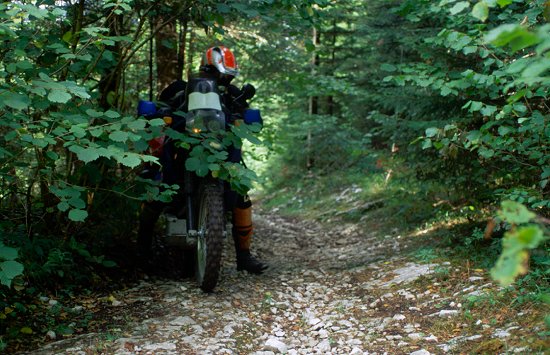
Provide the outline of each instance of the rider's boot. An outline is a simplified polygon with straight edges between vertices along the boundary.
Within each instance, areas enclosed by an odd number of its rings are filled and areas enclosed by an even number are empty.
[[[155,225],[162,211],[160,208],[153,203],[145,203],[142,208],[139,219],[139,226],[137,240],[137,262],[143,269],[149,269],[152,265],[153,254],[152,251],[152,244]]]
[[[233,211],[233,220],[234,224],[233,229],[233,236],[236,250],[237,270],[245,270],[250,273],[256,274],[260,274],[268,268],[268,265],[263,263],[254,257],[250,252],[250,247],[253,230],[251,214],[252,215],[251,206],[243,209],[239,208],[235,208]]]

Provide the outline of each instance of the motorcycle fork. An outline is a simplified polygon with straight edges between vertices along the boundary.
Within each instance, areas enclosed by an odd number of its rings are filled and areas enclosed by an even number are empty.
[[[193,204],[193,194],[196,192],[193,188],[193,175],[188,171],[184,171],[184,191],[187,214],[187,224],[188,230],[195,230],[195,218]]]

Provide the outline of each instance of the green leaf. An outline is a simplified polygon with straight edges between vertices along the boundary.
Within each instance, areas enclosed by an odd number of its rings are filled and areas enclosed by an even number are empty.
[[[544,239],[544,235],[542,229],[537,225],[531,225],[527,226],[519,227],[516,233],[516,237],[522,248],[529,249],[533,249],[537,247]]]
[[[24,60],[16,63],[17,67],[23,70],[28,70],[34,68],[34,65],[30,62],[28,60]]]
[[[306,50],[306,51],[310,52],[314,52],[316,47],[315,48],[315,44],[310,40],[306,40],[304,44],[305,44]]]
[[[541,39],[535,34],[530,32],[519,24],[507,24],[506,25],[502,25],[490,31],[485,37],[485,41],[493,44],[497,46],[503,46],[508,45],[515,51],[531,46],[540,42]]]
[[[209,171],[209,165],[207,162],[196,157],[191,157],[186,160],[186,161],[185,165],[186,169],[192,172],[195,172],[198,176],[203,177],[207,175]]]
[[[478,47],[476,46],[467,46],[463,48],[463,53],[466,55],[474,53],[478,50]]]
[[[102,127],[95,127],[90,130],[90,135],[97,138],[101,136],[105,131],[106,130]]]
[[[29,327],[23,327],[20,329],[20,333],[28,335],[33,334],[33,330]]]
[[[73,208],[79,209],[83,209],[87,206],[86,205],[83,199],[79,196],[74,196],[76,197],[72,197],[68,202]]]
[[[537,216],[534,213],[530,211],[522,204],[514,201],[506,200],[501,203],[501,209],[498,213],[499,217],[505,221],[512,224],[521,224],[529,222]]]
[[[116,118],[120,117],[120,114],[118,112],[111,110],[109,110],[105,112],[104,115],[109,118]]]
[[[60,103],[64,103],[68,102],[71,98],[71,95],[65,91],[59,90],[51,90],[49,94],[48,93],[48,98],[51,102]]]
[[[242,139],[246,139],[247,140],[253,144],[257,144],[258,145],[262,144],[262,141],[253,135],[250,130],[247,126],[248,125],[241,125],[239,126],[233,126],[231,127],[231,131],[238,137]]]
[[[165,125],[165,121],[163,119],[159,118],[155,118],[148,121],[149,125],[153,127],[160,126],[161,126]]]
[[[491,149],[489,149],[485,147],[481,147],[478,152],[479,155],[486,159],[490,159],[491,158],[495,155],[495,151]]]
[[[5,91],[0,93],[0,107],[2,107],[2,103],[14,109],[18,110],[22,110],[28,108],[30,101],[27,95]]]
[[[105,267],[109,268],[116,267],[117,265],[117,263],[113,261],[109,260],[104,260],[100,263]]]
[[[62,40],[65,41],[65,42],[70,44],[71,42],[72,36],[73,38],[72,31],[68,31],[62,36]]]
[[[65,201],[61,201],[61,202],[57,204],[57,208],[62,212],[63,212],[67,211],[70,207],[69,203]]]
[[[499,135],[504,136],[515,130],[511,127],[505,126],[500,126],[498,129],[498,131]]]
[[[20,263],[16,261],[12,260],[8,260],[0,263],[0,283],[7,286],[11,286],[11,281],[16,277],[22,274],[24,270],[24,266]]]
[[[132,168],[134,168],[141,164],[141,160],[139,155],[134,153],[126,153],[126,155],[120,159],[117,158],[117,161],[123,165]]]
[[[143,119],[138,119],[128,123],[127,125],[129,129],[142,130],[146,127],[147,121]]]
[[[59,155],[56,153],[52,151],[48,151],[47,153],[46,151],[46,156],[51,160],[55,161],[59,159]]]
[[[222,3],[218,3],[216,6],[219,13],[226,14],[231,12],[231,7],[227,5]]]
[[[447,96],[452,93],[452,89],[449,87],[448,86],[444,86],[441,90],[441,96]]]
[[[451,15],[455,15],[461,12],[470,7],[470,3],[467,1],[459,1],[461,2],[457,2],[450,10]]]
[[[496,106],[486,105],[484,105],[482,109],[480,111],[482,115],[487,116],[491,116],[496,112],[497,108]]]
[[[114,131],[109,134],[109,139],[110,139],[116,142],[126,142],[128,139],[128,134],[127,132],[119,131]]]
[[[474,6],[472,10],[472,16],[484,22],[486,21],[489,15],[489,8],[486,2],[485,1],[481,1],[474,5]]]
[[[513,0],[497,0],[497,4],[502,8],[503,8],[511,4],[512,4]]]
[[[429,138],[434,137],[439,133],[439,129],[434,127],[429,127],[431,128],[427,128],[425,132],[426,136],[427,137]]]
[[[6,245],[0,244],[0,260],[6,261],[9,260],[13,260],[17,259],[18,255],[18,250],[14,248],[5,246]]]
[[[530,64],[522,73],[522,77],[527,78],[536,78],[540,77],[540,80],[544,79],[543,78],[544,73],[550,70],[550,58],[542,58],[538,61]]]
[[[526,265],[529,257],[527,251],[521,251],[516,253],[504,253],[500,256],[495,265],[491,271],[491,276],[503,286],[507,286],[511,284],[517,276],[526,273],[527,271]]]
[[[80,126],[78,125],[73,125],[72,127],[71,125],[70,132],[77,138],[82,138],[86,136],[86,130]]]
[[[393,65],[388,63],[383,63],[380,68],[381,70],[389,72],[393,72],[397,70],[396,66]]]
[[[31,16],[38,18],[36,19],[41,19],[45,18],[48,14],[48,10],[44,8],[40,8],[29,4],[19,4],[18,6],[26,12]]]
[[[471,131],[467,134],[466,139],[471,142],[471,144],[475,145],[479,144],[482,136],[481,132],[477,130],[473,130],[475,131]]]
[[[69,217],[70,220],[77,222],[82,222],[87,218],[88,214],[89,213],[85,210],[79,209],[72,209],[69,213],[68,217]]]
[[[480,111],[483,106],[483,103],[478,101],[471,101],[471,103],[469,111],[471,112]]]
[[[87,115],[93,118],[98,118],[103,116],[103,112],[100,112],[92,109],[88,109],[85,111]]]
[[[423,150],[431,148],[433,145],[431,140],[429,139],[424,139],[421,146]]]
[[[76,153],[79,160],[80,160],[85,163],[88,163],[97,159],[101,156],[100,155],[97,149],[89,147],[84,149],[80,150]]]

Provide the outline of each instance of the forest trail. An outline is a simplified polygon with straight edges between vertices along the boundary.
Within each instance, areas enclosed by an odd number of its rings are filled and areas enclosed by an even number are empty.
[[[232,247],[227,243],[221,280],[214,294],[203,294],[190,279],[182,281],[154,279],[145,280],[131,289],[113,293],[105,305],[105,313],[113,318],[113,324],[106,332],[83,335],[52,343],[31,353],[36,354],[89,354],[93,353],[140,354],[374,354],[427,354],[477,352],[525,352],[527,348],[513,347],[521,336],[513,317],[495,326],[489,319],[466,313],[463,305],[468,295],[480,295],[487,290],[496,288],[483,273],[448,264],[421,264],[411,262],[409,238],[393,235],[383,236],[350,224],[329,231],[316,222],[294,220],[261,211],[255,218],[257,226],[254,248],[259,256],[271,265],[265,275],[255,276],[235,271]]]

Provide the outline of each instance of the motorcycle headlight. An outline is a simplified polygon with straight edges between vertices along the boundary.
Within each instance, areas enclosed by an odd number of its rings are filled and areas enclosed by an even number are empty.
[[[207,109],[203,109],[201,110],[195,110],[189,113],[186,118],[186,128],[194,133],[209,132],[216,132],[221,130],[225,130],[225,116],[222,111]]]

